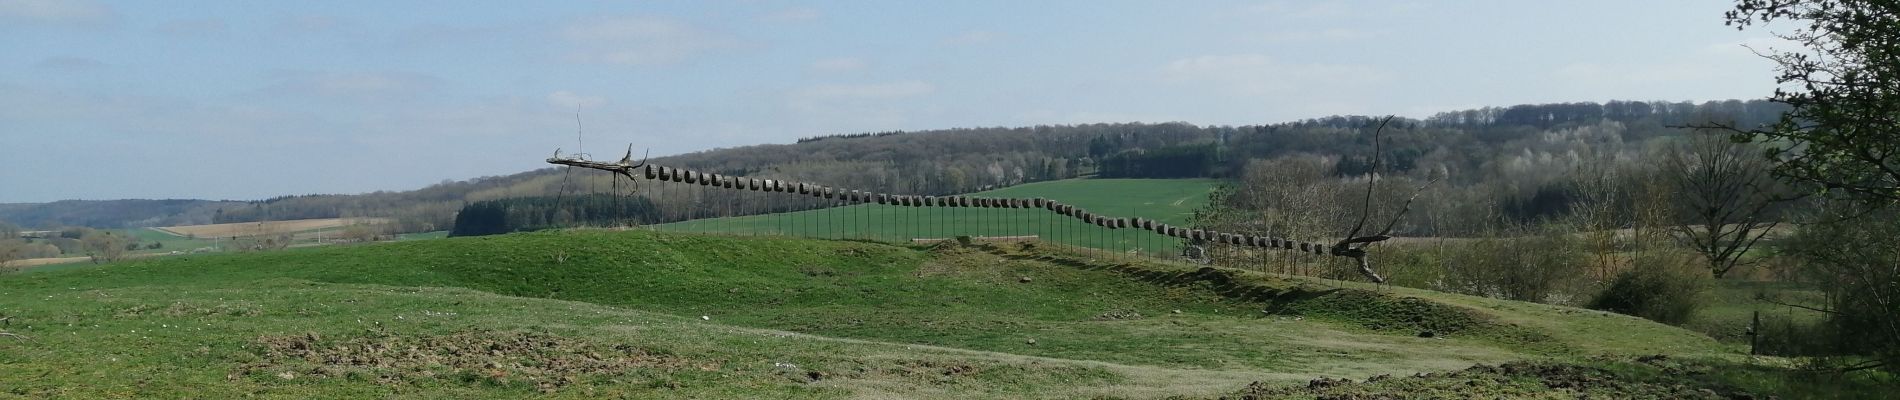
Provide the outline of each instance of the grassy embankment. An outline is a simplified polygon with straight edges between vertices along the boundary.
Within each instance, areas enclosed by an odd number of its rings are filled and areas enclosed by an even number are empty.
[[[689,235],[649,232],[566,231],[239,254],[198,255],[133,261],[97,267],[0,276],[0,312],[11,318],[6,330],[31,339],[0,338],[0,376],[32,379],[0,379],[0,395],[92,397],[350,397],[406,395],[441,397],[516,397],[536,393],[570,396],[753,397],[1204,397],[1236,394],[1256,380],[1273,389],[1322,376],[1359,378],[1461,369],[1470,365],[1528,359],[1606,364],[1642,375],[1651,364],[1615,361],[1632,355],[1667,354],[1696,366],[1721,365],[1716,373],[1670,378],[1687,387],[1780,392],[1787,380],[1734,383],[1738,374],[1781,374],[1780,370],[1736,367],[1736,349],[1681,329],[1601,312],[1429,292],[1159,264],[1114,264],[1018,246],[907,248],[872,243]]]

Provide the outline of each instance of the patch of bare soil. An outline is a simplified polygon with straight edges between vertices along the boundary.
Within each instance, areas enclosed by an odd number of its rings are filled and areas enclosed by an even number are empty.
[[[397,335],[376,332],[366,336],[339,339],[327,338],[315,333],[296,335],[259,337],[250,347],[261,359],[237,368],[228,378],[247,377],[266,380],[351,379],[371,380],[387,385],[406,385],[430,380],[501,385],[530,385],[547,393],[585,379],[616,376],[644,369],[674,370],[687,367],[687,363],[679,357],[653,352],[627,344],[608,345],[541,332],[479,330],[445,335]]]
[[[1665,365],[1652,359],[1637,362],[1662,369],[1660,378],[1629,376],[1595,366],[1540,362],[1516,362],[1493,366],[1479,365],[1456,372],[1424,374],[1395,378],[1382,375],[1359,382],[1348,379],[1318,378],[1303,386],[1253,383],[1240,392],[1221,399],[1267,399],[1292,398],[1337,399],[1479,398],[1559,398],[1600,399],[1651,398],[1686,399],[1755,399],[1760,397],[1728,387],[1713,386],[1686,378],[1695,373],[1673,365]]]

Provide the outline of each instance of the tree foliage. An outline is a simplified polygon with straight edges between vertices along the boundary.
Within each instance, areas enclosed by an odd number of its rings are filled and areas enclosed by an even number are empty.
[[[537,197],[490,200],[472,203],[459,212],[451,236],[475,236],[564,227],[589,226],[629,226],[649,224],[659,221],[660,217],[651,203],[639,198],[626,198],[610,195],[599,194],[571,197]]]
[[[1777,162],[1777,174],[1830,191],[1841,191],[1872,200],[1900,201],[1900,3],[1887,1],[1809,0],[1740,0],[1736,8],[1727,14],[1728,24],[1739,29],[1779,21],[1795,22],[1801,27],[1776,34],[1805,47],[1800,51],[1768,49],[1763,55],[1777,65],[1777,82],[1783,85],[1770,99],[1791,107],[1776,123],[1765,129],[1738,129],[1738,138],[1777,145],[1771,155]]]
[[[1727,16],[1728,24],[1739,29],[1780,21],[1793,22],[1798,27],[1776,35],[1804,46],[1800,51],[1770,50],[1763,56],[1777,64],[1779,88],[1771,99],[1791,108],[1775,125],[1762,129],[1736,130],[1738,139],[1764,142],[1777,146],[1769,155],[1776,163],[1775,173],[1788,180],[1807,184],[1833,196],[1822,221],[1807,226],[1783,249],[1805,262],[1811,277],[1828,292],[1830,335],[1823,338],[1851,354],[1872,357],[1872,361],[1852,365],[1847,368],[1900,368],[1900,246],[1894,245],[1900,231],[1900,215],[1893,211],[1900,203],[1900,2],[1884,1],[1816,0],[1741,0]]]

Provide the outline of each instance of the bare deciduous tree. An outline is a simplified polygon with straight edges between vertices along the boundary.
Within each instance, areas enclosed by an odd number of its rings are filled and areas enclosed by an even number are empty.
[[[1720,278],[1743,263],[1743,256],[1779,223],[1770,211],[1776,200],[1776,182],[1770,173],[1772,168],[1753,146],[1735,143],[1720,135],[1697,132],[1667,150],[1662,158],[1662,176],[1676,193],[1676,220],[1672,230],[1676,239],[1702,255],[1713,277]]]
[[[108,231],[96,230],[87,232],[81,239],[88,256],[96,263],[116,261],[124,258],[127,253],[128,238],[123,235],[118,235]]]

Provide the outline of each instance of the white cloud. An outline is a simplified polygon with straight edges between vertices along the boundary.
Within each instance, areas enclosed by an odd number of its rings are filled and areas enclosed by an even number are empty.
[[[1309,42],[1332,42],[1358,40],[1378,36],[1373,32],[1344,28],[1330,28],[1313,31],[1290,31],[1270,33],[1262,36],[1263,41],[1272,42],[1302,43]]]
[[[785,106],[790,124],[778,128],[782,130],[795,130],[805,134],[848,133],[902,129],[919,115],[933,113],[935,109],[926,99],[937,91],[937,87],[929,82],[909,80],[892,82],[857,84],[825,84],[808,86],[791,91],[786,96]]]
[[[1703,54],[1722,56],[1746,56],[1755,57],[1756,53],[1765,54],[1770,54],[1776,51],[1801,52],[1807,51],[1799,43],[1775,37],[1755,37],[1742,40],[1712,44],[1700,50]]]
[[[761,17],[762,20],[773,22],[804,22],[820,19],[823,15],[821,12],[812,8],[791,8],[770,13]]]
[[[78,71],[99,69],[106,65],[98,60],[83,57],[61,56],[44,59],[34,65],[39,68],[60,71]]]
[[[1255,54],[1212,55],[1176,60],[1165,65],[1163,69],[1166,80],[1174,82],[1211,84],[1216,89],[1250,95],[1267,94],[1287,94],[1299,90],[1373,85],[1391,80],[1393,74],[1370,66],[1347,64],[1304,64],[1279,62],[1265,55]]]
[[[1420,12],[1428,8],[1428,4],[1410,1],[1382,2],[1371,4],[1362,4],[1350,5],[1340,2],[1325,2],[1276,0],[1258,3],[1242,7],[1241,12],[1235,14],[1250,17],[1263,16],[1284,19],[1335,19],[1361,17],[1368,15],[1392,16],[1397,15],[1408,15]]]
[[[866,68],[867,64],[863,59],[852,57],[838,57],[818,60],[811,63],[807,68],[815,72],[823,72],[832,73],[857,71]]]
[[[1015,116],[1020,125],[1059,124],[1123,123],[1139,122],[1152,123],[1182,121],[1182,118],[1162,115],[1110,112],[1082,111],[1072,111],[1038,110],[1019,114]]]
[[[578,107],[588,107],[601,105],[607,102],[607,98],[603,96],[592,96],[582,95],[566,90],[561,90],[550,93],[547,97],[549,104],[565,109],[572,109]]]
[[[317,72],[303,71],[279,72],[280,78],[278,83],[260,90],[254,94],[266,96],[286,96],[294,98],[322,97],[361,100],[379,100],[414,96],[434,90],[441,85],[440,80],[432,76],[414,73],[386,71]]]
[[[975,30],[965,32],[943,39],[942,43],[948,45],[955,45],[959,46],[983,44],[993,42],[1001,39],[1005,36],[1001,33],[985,30]]]
[[[157,31],[164,34],[176,36],[211,36],[225,33],[229,27],[222,19],[211,18],[209,19],[202,19],[180,20],[168,22],[157,27]]]
[[[327,32],[342,29],[354,25],[353,21],[336,16],[313,14],[302,14],[287,17],[278,22],[278,28],[294,32],[315,33]]]
[[[1303,2],[1281,1],[1268,1],[1244,7],[1247,12],[1279,17],[1307,19],[1314,18],[1329,18],[1349,15],[1351,10],[1342,4],[1333,2]]]
[[[1759,37],[1707,45],[1664,58],[1575,62],[1562,65],[1548,72],[1552,88],[1560,93],[1569,92],[1573,97],[1605,99],[1614,98],[1663,99],[1681,98],[1683,92],[1703,93],[1708,98],[1755,98],[1767,96],[1773,89],[1773,63],[1756,55],[1755,51],[1766,53],[1775,50],[1802,52],[1807,51],[1792,42],[1774,38]]]
[[[795,92],[795,98],[806,99],[889,99],[913,97],[931,94],[937,90],[935,86],[926,82],[912,80],[906,81],[871,84],[827,84],[810,86]]]
[[[681,22],[657,17],[636,16],[592,19],[571,24],[561,29],[561,35],[577,48],[569,57],[575,61],[581,62],[639,66],[675,64],[710,51],[734,46],[736,41],[725,36]]]
[[[89,24],[107,22],[115,17],[113,10],[107,6],[98,2],[89,0],[0,0],[0,20],[14,19],[33,22]]]

